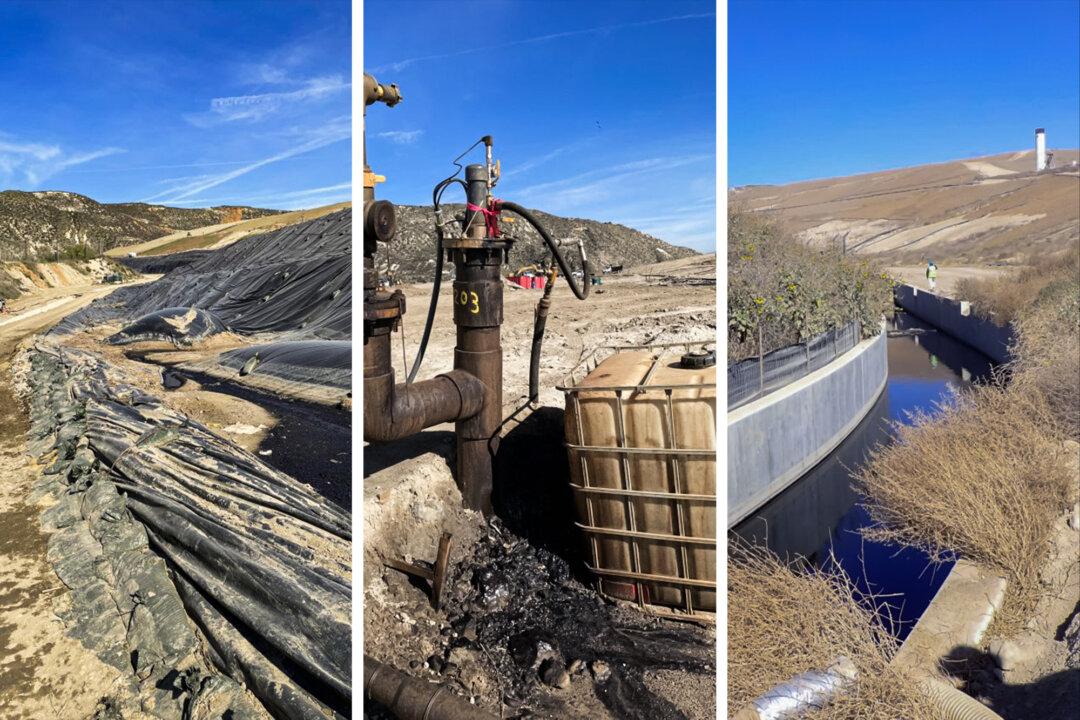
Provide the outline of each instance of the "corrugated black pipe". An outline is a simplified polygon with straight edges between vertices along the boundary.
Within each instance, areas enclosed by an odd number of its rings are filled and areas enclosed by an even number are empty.
[[[443,686],[412,677],[390,666],[364,655],[364,692],[367,697],[379,703],[401,720],[494,720],[493,716],[478,708]]]

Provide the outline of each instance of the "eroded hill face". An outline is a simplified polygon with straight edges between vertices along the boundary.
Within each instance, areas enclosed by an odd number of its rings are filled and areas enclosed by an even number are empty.
[[[3,259],[32,259],[64,247],[81,244],[88,245],[96,254],[113,247],[156,238],[178,231],[198,228],[209,225],[276,214],[281,211],[248,207],[178,208],[140,203],[103,204],[77,193],[49,191],[29,192],[10,190],[0,192],[0,249]]]
[[[849,252],[878,255],[895,263],[920,263],[929,257],[937,261],[990,262],[1024,261],[1032,256],[1059,251],[1080,240],[1080,169],[1076,164],[1080,150],[1054,150],[1054,168],[1035,174],[1032,150],[853,176],[775,186],[749,186],[731,190],[730,201],[747,210],[777,215],[801,239],[815,246],[846,243]]]
[[[563,218],[532,210],[551,235],[557,239],[576,237],[584,239],[590,264],[597,270],[608,265],[634,267],[697,255],[697,251],[667,243],[637,230],[619,224],[574,218]],[[397,234],[389,246],[380,246],[377,260],[381,272],[391,274],[399,283],[432,280],[435,255],[435,234],[433,212],[430,206],[397,205]],[[505,212],[503,217],[513,217],[516,222],[503,224],[503,231],[518,239],[510,255],[509,271],[550,258],[538,234],[522,220]],[[444,216],[451,216],[464,211],[462,205],[443,205]],[[576,266],[577,250],[570,247],[566,252]]]

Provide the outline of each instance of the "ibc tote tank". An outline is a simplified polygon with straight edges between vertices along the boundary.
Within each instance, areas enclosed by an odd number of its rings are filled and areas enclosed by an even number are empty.
[[[686,345],[641,348],[614,348],[599,351],[570,377],[561,389],[566,393],[565,430],[579,527],[585,536],[590,567],[602,595],[632,602],[653,613],[712,623],[716,605],[715,571],[716,561],[716,484],[715,461],[716,415],[715,354],[690,353]]]

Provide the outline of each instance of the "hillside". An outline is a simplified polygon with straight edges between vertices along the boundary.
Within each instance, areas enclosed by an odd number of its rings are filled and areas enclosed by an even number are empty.
[[[122,257],[132,253],[142,256],[158,256],[205,249],[219,249],[254,234],[272,232],[290,225],[315,219],[351,207],[350,201],[315,208],[271,214],[233,222],[219,223],[198,228],[181,230],[152,240],[135,244],[114,247],[104,254],[113,257]]]
[[[140,203],[105,204],[75,193],[50,191],[32,192],[10,190],[0,192],[0,259],[34,259],[71,245],[85,244],[98,253],[116,246],[158,238],[174,232],[271,215],[281,211],[246,207],[224,206],[208,208],[178,208]]]
[[[922,263],[928,257],[938,261],[979,263],[1024,261],[1030,255],[1058,251],[1080,240],[1080,168],[1075,164],[1080,156],[1078,150],[1054,150],[1054,169],[1035,174],[1033,151],[1024,151],[859,175],[778,186],[747,186],[730,190],[730,202],[747,210],[778,215],[789,229],[812,245],[841,244],[845,238],[848,251],[877,255],[893,263]]]
[[[639,266],[696,255],[696,251],[667,243],[637,230],[614,223],[574,218],[564,218],[533,210],[535,215],[554,238],[580,237],[584,239],[590,264],[597,268],[607,265]],[[378,260],[381,271],[386,272],[388,266],[397,282],[430,281],[434,266],[435,238],[433,211],[430,206],[397,205],[397,234],[389,248],[380,246]],[[521,219],[504,212],[504,217],[514,217],[515,223],[504,223],[504,230],[517,239],[510,256],[509,266],[511,270],[549,257],[538,234]],[[463,205],[444,205],[443,213],[455,214],[463,211]],[[576,265],[577,250],[571,248],[568,255]]]

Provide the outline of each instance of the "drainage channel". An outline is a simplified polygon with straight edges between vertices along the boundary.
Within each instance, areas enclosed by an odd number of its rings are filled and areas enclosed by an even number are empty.
[[[876,445],[890,442],[890,422],[908,423],[914,411],[932,412],[953,393],[989,379],[993,365],[987,357],[906,313],[900,312],[887,324],[890,335],[887,342],[889,372],[886,389],[858,427],[831,454],[790,487],[732,530],[737,536],[754,544],[764,544],[782,557],[803,557],[816,567],[828,569],[838,564],[862,592],[871,593],[890,604],[893,634],[903,641],[948,575],[952,563],[934,565],[924,552],[863,540],[859,530],[870,524],[870,519],[851,486],[851,474],[866,461],[869,451]]]

